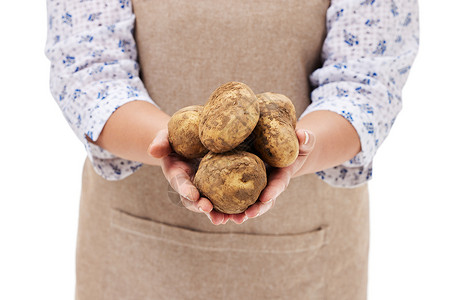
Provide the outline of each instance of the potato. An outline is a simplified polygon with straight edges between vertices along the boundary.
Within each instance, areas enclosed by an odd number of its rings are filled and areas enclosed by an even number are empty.
[[[181,109],[174,113],[168,124],[168,133],[169,131],[168,139],[174,151],[182,156],[190,159],[203,157],[208,151],[201,142],[199,136],[199,129],[200,116],[203,106],[197,105],[193,105]]]
[[[244,141],[251,133],[257,124],[259,117],[259,107],[257,97],[248,86],[239,82],[229,82],[217,88],[210,96],[202,111],[199,127],[199,134],[201,142],[211,151],[215,153],[222,153],[233,149]]]
[[[253,145],[254,140],[254,136],[253,133],[247,137],[242,143],[235,147],[232,151],[244,151],[257,155],[259,154],[257,152]]]
[[[298,156],[299,150],[299,145],[297,136],[295,131],[296,119],[295,108],[290,99],[281,94],[268,92],[257,95],[260,108],[260,117],[257,125],[254,130],[253,134],[255,135],[254,146],[258,152],[260,157],[268,164],[274,167],[284,167],[288,166],[294,162]]]
[[[215,210],[229,214],[237,214],[245,211],[248,207],[256,202],[267,183],[266,171],[263,161],[255,155],[244,151],[232,151],[220,154],[209,152],[201,161],[199,167],[194,179],[194,184],[202,194],[210,200]]]

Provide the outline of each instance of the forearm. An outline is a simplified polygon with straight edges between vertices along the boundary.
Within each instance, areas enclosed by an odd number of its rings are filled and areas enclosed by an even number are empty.
[[[147,154],[147,149],[159,130],[166,128],[169,120],[170,116],[165,113],[152,104],[145,101],[132,101],[118,108],[110,117],[106,123],[98,139],[93,143],[107,150],[117,156],[127,159],[140,162],[151,165],[160,165],[160,159],[153,158]]]
[[[324,110],[322,111],[315,111],[308,114],[302,118],[297,122],[297,129],[306,129],[314,133],[316,141],[314,149],[309,155],[306,161],[302,167],[294,176],[298,176],[323,170],[340,164],[352,158],[361,151],[361,147],[359,137],[353,126],[343,117],[333,112]]]

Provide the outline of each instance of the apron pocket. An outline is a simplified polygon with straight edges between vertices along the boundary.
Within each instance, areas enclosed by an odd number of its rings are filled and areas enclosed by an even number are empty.
[[[109,265],[105,290],[108,299],[226,299],[230,297],[236,297],[252,299],[323,299],[323,266],[317,254],[327,242],[327,227],[323,226],[312,231],[299,234],[273,235],[237,233],[202,232],[144,219],[116,210],[112,210],[109,251]]]

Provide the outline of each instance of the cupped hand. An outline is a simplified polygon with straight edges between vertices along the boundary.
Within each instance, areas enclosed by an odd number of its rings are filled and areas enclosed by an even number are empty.
[[[180,195],[180,199],[183,205],[188,209],[194,212],[203,213],[208,217],[213,224],[217,225],[224,224],[230,219],[230,215],[215,211],[211,202],[206,198],[201,196],[197,188],[193,185],[192,181],[198,167],[199,159],[188,160],[173,152],[168,139],[168,130],[164,129],[159,131],[152,143],[148,148],[148,154],[156,158],[160,158],[162,170],[171,187]]]
[[[245,211],[243,213],[231,215],[231,219],[237,224],[241,224],[250,218],[254,218],[260,216],[265,213],[274,206],[277,198],[287,187],[291,179],[302,167],[306,161],[310,153],[313,151],[315,143],[315,135],[311,132],[306,130],[298,129],[296,132],[299,143],[299,154],[296,160],[289,166],[282,168],[270,168],[267,185],[261,193],[259,198],[256,203],[252,205]]]

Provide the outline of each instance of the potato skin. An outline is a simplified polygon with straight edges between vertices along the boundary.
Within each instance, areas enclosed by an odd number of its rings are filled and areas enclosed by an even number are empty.
[[[263,161],[255,155],[244,151],[232,151],[220,154],[216,154],[210,151],[202,160],[194,179],[194,185],[199,189],[200,193],[210,200],[215,210],[229,214],[237,214],[245,211],[248,207],[256,202],[267,183],[266,171]]]
[[[198,127],[200,120],[200,116],[204,106],[197,105],[193,105],[181,109],[174,113],[168,124],[168,131],[169,133],[168,138],[173,150],[180,155],[189,159],[203,157],[208,151],[201,142],[198,134],[199,130]]]
[[[299,145],[297,136],[295,131],[296,119],[295,108],[290,99],[281,94],[268,92],[257,95],[260,107],[260,117],[257,125],[253,133],[255,135],[254,146],[263,160],[271,166],[280,168],[288,166],[294,162],[298,156],[299,150]]]
[[[212,93],[204,107],[199,126],[199,134],[201,142],[211,151],[215,153],[221,153],[232,150],[246,139],[251,133],[257,124],[259,117],[259,107],[257,97],[250,88],[243,83],[237,82],[229,82],[219,87]]]

